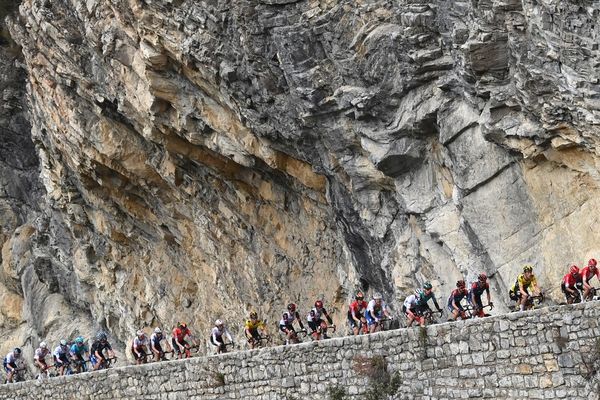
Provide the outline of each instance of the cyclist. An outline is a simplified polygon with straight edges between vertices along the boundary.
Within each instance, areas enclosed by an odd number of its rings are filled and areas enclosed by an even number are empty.
[[[162,332],[161,328],[156,327],[153,333],[150,338],[150,344],[151,350],[154,355],[154,360],[159,361],[164,358],[165,352],[162,348],[161,343],[164,339],[167,348],[167,352],[172,352],[172,349]]]
[[[581,294],[581,290],[583,290],[583,278],[580,273],[579,269],[576,265],[572,265],[569,270],[569,273],[565,274],[561,283],[561,289],[566,298],[567,304],[577,303],[582,301]]]
[[[524,311],[526,303],[528,299],[531,295],[527,289],[531,289],[534,295],[538,295],[540,292],[535,275],[533,273],[533,267],[530,265],[525,265],[523,268],[523,273],[518,276],[516,281],[509,293],[511,299],[517,302],[519,306],[520,311]]]
[[[595,276],[600,280],[600,273],[597,267],[597,261],[594,259],[590,259],[587,266],[583,268],[581,272],[583,283],[584,299],[591,299],[594,295],[595,290],[593,288],[589,283],[591,279]]]
[[[224,336],[226,337],[229,343],[234,344],[231,333],[229,331],[225,326],[223,320],[217,319],[214,326],[211,331],[210,341],[216,348],[216,354],[227,352],[226,347],[223,337]]]
[[[474,309],[474,316],[481,317],[485,317],[486,315],[483,310],[483,306],[481,297],[484,292],[486,292],[488,305],[493,309],[493,304],[491,301],[491,297],[489,288],[489,284],[487,281],[487,276],[484,272],[478,275],[478,281],[472,283],[471,287],[468,294],[468,301]]]
[[[173,329],[172,342],[172,346],[174,351],[176,352],[179,359],[183,358],[184,352],[187,359],[191,357],[190,347],[191,348],[190,344],[185,340],[187,336],[193,341],[191,332],[186,323],[184,322],[179,322],[177,326]]]
[[[300,315],[296,308],[296,305],[293,303],[289,303],[287,307],[288,311],[283,313],[282,318],[279,323],[279,327],[280,331],[286,335],[286,344],[294,343],[298,343],[299,341],[297,334],[293,326],[294,321],[297,320],[302,332],[306,332],[303,324],[300,318]]]
[[[375,293],[372,300],[368,304],[366,309],[365,316],[370,334],[382,330],[381,321],[384,316],[388,318],[388,319],[392,319],[387,308],[386,303],[382,299],[382,295],[379,293]]]
[[[53,357],[56,368],[58,369],[59,375],[64,375],[66,369],[70,363],[69,358],[69,347],[67,342],[65,339],[61,339],[59,345],[55,349],[53,353]]]
[[[459,280],[456,284],[456,288],[451,293],[448,299],[447,306],[451,314],[448,319],[448,321],[456,321],[459,317],[464,320],[467,319],[465,311],[461,303],[462,300],[468,296],[468,292],[466,288],[466,284],[464,280]]]
[[[245,328],[244,332],[250,346],[252,350],[258,345],[260,341],[261,335],[266,335],[266,325],[264,321],[258,319],[258,314],[254,311],[249,312],[249,319],[245,321]]]
[[[90,360],[93,366],[93,371],[109,367],[108,366],[108,359],[112,358],[116,358],[111,346],[108,342],[106,333],[102,332],[99,332],[96,337],[96,340],[92,343],[91,348],[91,353]],[[108,357],[103,353],[106,349]]]
[[[358,335],[361,328],[362,328],[363,333],[368,333],[368,328],[364,313],[368,305],[368,303],[364,300],[364,296],[362,292],[358,292],[355,297],[355,301],[350,304],[348,312],[348,323],[353,332],[354,335]]]
[[[439,306],[433,292],[432,284],[429,282],[425,282],[423,285],[422,290],[418,290],[418,295],[417,302],[420,307],[416,308],[418,312],[432,311],[428,305],[428,300],[432,300],[437,310],[440,314],[441,318],[443,311]]]
[[[22,352],[21,349],[17,347],[12,351],[7,354],[3,361],[4,368],[7,373],[7,383],[12,383],[13,379],[17,372],[19,367],[18,368],[17,362],[21,357]]]
[[[315,307],[311,309],[307,316],[307,321],[310,329],[312,330],[311,335],[314,340],[326,339],[330,338],[326,335],[328,325],[326,324],[333,325],[333,321],[332,319],[324,308],[323,302],[320,300],[318,300],[314,303]],[[322,319],[322,316],[325,316],[327,323]]]
[[[142,364],[147,362],[147,356],[149,353],[147,351],[149,347],[149,343],[148,338],[143,330],[138,330],[136,333],[136,337],[132,340],[131,349],[133,355],[136,361],[136,364]]]
[[[409,295],[404,301],[402,309],[405,314],[407,318],[407,327],[411,327],[414,320],[421,326],[425,326],[425,320],[422,316],[422,310],[418,310],[424,308],[419,305],[419,300],[421,291],[417,290],[414,294]]]
[[[35,351],[34,356],[34,365],[38,368],[40,372],[38,376],[40,380],[48,377],[47,371],[50,367],[46,362],[46,357],[51,353],[47,346],[46,342],[42,341],[39,346]]]
[[[79,336],[75,340],[73,344],[70,349],[70,353],[71,359],[75,362],[76,368],[76,372],[86,372],[86,359],[83,357],[86,356],[89,358],[89,353],[83,337]]]

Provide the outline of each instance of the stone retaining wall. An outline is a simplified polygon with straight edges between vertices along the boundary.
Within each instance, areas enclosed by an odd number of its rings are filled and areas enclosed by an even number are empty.
[[[73,376],[54,378],[44,383],[28,382],[1,386],[0,399],[192,399],[279,399],[288,400],[305,398],[338,400],[344,398],[383,399],[389,392],[396,399],[510,398],[515,399],[598,399],[598,379],[596,370],[600,365],[600,326],[600,301],[572,306],[555,306],[539,310],[421,328],[403,329],[366,336],[337,338],[322,342],[249,351],[141,366],[131,366]]]

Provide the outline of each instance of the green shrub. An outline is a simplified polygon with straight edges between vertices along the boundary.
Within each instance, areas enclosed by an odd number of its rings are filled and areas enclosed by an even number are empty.
[[[332,386],[328,388],[328,399],[331,400],[343,400],[347,399],[347,394],[344,388],[339,386]]]

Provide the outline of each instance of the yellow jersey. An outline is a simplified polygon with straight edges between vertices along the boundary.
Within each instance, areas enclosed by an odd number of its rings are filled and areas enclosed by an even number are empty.
[[[522,285],[524,289],[526,289],[530,286],[537,286],[537,281],[535,275],[531,274],[531,278],[527,279],[526,278],[524,274],[520,274],[519,276],[518,274],[517,280],[514,285],[512,289],[513,293],[520,289],[520,285]]]
[[[258,319],[254,321],[250,320],[246,320],[245,324],[245,328],[251,330],[261,329],[265,329],[266,326],[264,322],[265,321],[259,320]]]

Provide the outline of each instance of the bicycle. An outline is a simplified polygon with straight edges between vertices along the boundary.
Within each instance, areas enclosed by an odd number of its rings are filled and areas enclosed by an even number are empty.
[[[303,329],[299,331],[292,330],[292,335],[288,337],[287,334],[283,333],[284,337],[283,336],[284,345],[301,343],[303,340],[308,334],[306,330],[307,329]]]
[[[491,316],[491,315],[484,312],[485,307],[486,308],[490,308],[490,310],[494,307],[490,304],[481,307],[481,308],[473,306],[471,303],[464,308],[467,318],[474,318],[478,317],[480,318],[487,317]]]
[[[438,321],[434,315],[434,312],[430,309],[428,308],[420,312],[417,312],[420,317],[424,319],[425,323],[425,325],[431,325],[436,324],[439,322]],[[440,313],[440,318],[442,315],[442,309],[438,312]]]
[[[330,330],[332,334],[336,332],[336,328],[335,324],[333,324],[325,327],[321,326],[317,327],[317,329],[311,332],[310,335],[312,340],[315,341],[326,339],[328,339],[332,336],[327,335],[328,330],[329,332]]]
[[[38,367],[37,366],[38,372],[38,373],[35,377],[36,380],[41,381],[49,378],[58,376],[58,372],[55,366],[56,365],[47,365],[45,369],[43,371]],[[51,369],[54,369],[54,372],[50,372]]]
[[[257,337],[252,337],[248,338],[248,343],[250,344],[251,348],[251,349],[268,347],[272,344],[272,340],[271,336],[267,334],[263,335],[258,334],[260,335]]]
[[[527,299],[525,303],[525,310],[533,310],[540,306],[543,303],[544,299],[544,295],[541,291],[538,295],[532,296],[530,295]],[[517,310],[519,310],[518,305],[517,303]]]
[[[171,354],[173,353],[172,349],[171,351],[161,351],[159,354],[158,360],[156,360],[156,352],[152,351],[152,354],[147,355],[150,356],[151,356],[152,360],[148,362],[154,362],[169,361],[169,358],[166,357],[166,354]]]
[[[229,342],[227,343],[223,343],[218,346],[217,350],[217,354],[223,354],[228,352],[228,348],[231,347],[231,348],[235,348],[235,346],[233,342]]]
[[[101,362],[100,360],[100,365],[96,370],[108,369],[111,368],[112,365],[116,363],[117,359],[117,357],[113,357],[109,358],[103,358]]]
[[[588,301],[599,300],[600,298],[600,296],[597,295],[599,288],[591,287],[587,295],[584,300],[584,301]]]
[[[87,363],[91,363],[90,360],[73,360],[69,363],[68,370],[66,370],[71,372],[69,373],[65,372],[65,375],[69,375],[78,374],[84,372],[88,372]],[[73,364],[74,368],[71,368],[71,364]]]

